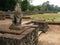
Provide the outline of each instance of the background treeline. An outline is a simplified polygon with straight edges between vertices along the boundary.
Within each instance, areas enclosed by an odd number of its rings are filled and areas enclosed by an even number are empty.
[[[60,11],[60,7],[56,5],[56,6],[52,4],[51,5],[49,1],[44,2],[42,5],[34,6],[30,4],[31,2],[31,0],[19,0],[21,5],[21,8],[23,12],[31,11],[35,11],[46,12],[59,12]],[[10,10],[13,11],[17,2],[17,0],[0,0],[0,10],[6,11]],[[37,0],[37,1],[38,1],[39,0]]]
[[[24,11],[35,11],[46,12],[59,12],[60,11],[60,7],[56,5],[51,4],[49,3],[51,2],[47,1],[45,2],[41,5],[35,6],[31,5],[31,4],[27,6],[28,8]],[[23,7],[22,6],[22,8],[23,8]]]

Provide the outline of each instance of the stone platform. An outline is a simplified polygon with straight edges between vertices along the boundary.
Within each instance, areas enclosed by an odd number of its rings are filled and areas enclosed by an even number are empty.
[[[3,45],[37,45],[38,43],[38,32],[39,28],[35,27],[37,28],[30,27],[26,27],[28,28],[25,28],[25,30],[21,30],[17,31],[19,30],[15,31],[16,30],[12,31],[14,30],[7,31],[9,30],[3,31],[0,30],[0,44]]]
[[[24,25],[22,30],[10,30],[8,27],[10,26],[11,22],[7,23],[9,22],[2,23],[5,21],[1,22],[0,23],[1,23],[0,26],[0,45],[38,45],[38,35],[39,37],[38,33],[39,29],[38,25],[34,25],[28,24],[30,25],[25,25],[23,22],[23,26]],[[6,19],[6,21],[7,21],[7,20]]]

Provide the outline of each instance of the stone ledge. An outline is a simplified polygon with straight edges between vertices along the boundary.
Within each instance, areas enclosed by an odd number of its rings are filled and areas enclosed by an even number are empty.
[[[19,32],[20,35],[13,34],[9,33],[11,34],[7,33],[3,33],[5,34],[0,33],[0,37],[4,38],[13,39],[18,39],[19,40],[26,36],[26,35],[30,33],[34,30],[36,29],[34,28],[30,28],[26,30],[20,34]]]
[[[11,29],[4,30],[0,30],[0,33],[6,33],[11,34],[15,34],[19,35],[24,32],[24,31],[29,29],[31,27],[25,27],[21,30],[9,30]]]
[[[0,38],[12,39],[18,39],[19,40],[23,38],[24,37],[26,36],[24,35],[17,35],[9,34],[5,33],[7,34],[0,34]]]
[[[0,44],[3,45],[38,45],[38,33],[39,27],[31,27],[27,26],[30,28],[27,29],[26,27],[25,31],[20,34],[16,34],[18,35],[15,34],[7,33],[0,33]],[[13,31],[14,31],[14,30],[13,29]]]

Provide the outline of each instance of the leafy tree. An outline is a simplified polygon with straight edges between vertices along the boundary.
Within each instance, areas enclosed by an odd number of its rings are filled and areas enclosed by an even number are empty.
[[[54,7],[56,12],[57,11],[59,10],[57,5]]]
[[[44,11],[48,11],[49,5],[49,1],[44,2],[42,5],[42,9],[43,7]]]
[[[58,11],[60,12],[60,7],[58,7]]]
[[[49,11],[54,11],[54,5],[49,5]]]
[[[49,1],[47,1],[43,3],[41,7],[41,11],[47,12],[45,11],[50,12],[56,12],[60,11],[60,7],[56,6],[58,5],[55,6],[52,4],[53,5],[49,4]]]
[[[0,0],[0,10],[6,11],[10,10],[14,10],[14,8],[16,4],[16,0]]]
[[[32,5],[29,6],[29,11],[33,11],[35,7]]]
[[[21,4],[21,7],[22,11],[26,11],[30,9],[29,8],[30,4],[28,0],[23,0]]]

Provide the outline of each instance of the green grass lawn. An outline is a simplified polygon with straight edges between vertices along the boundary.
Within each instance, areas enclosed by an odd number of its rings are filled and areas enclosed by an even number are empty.
[[[60,22],[60,14],[52,13],[48,13],[46,14],[41,14],[31,15],[25,16],[27,17],[31,17],[33,19],[45,20],[47,22],[54,22],[52,21],[56,22]]]

